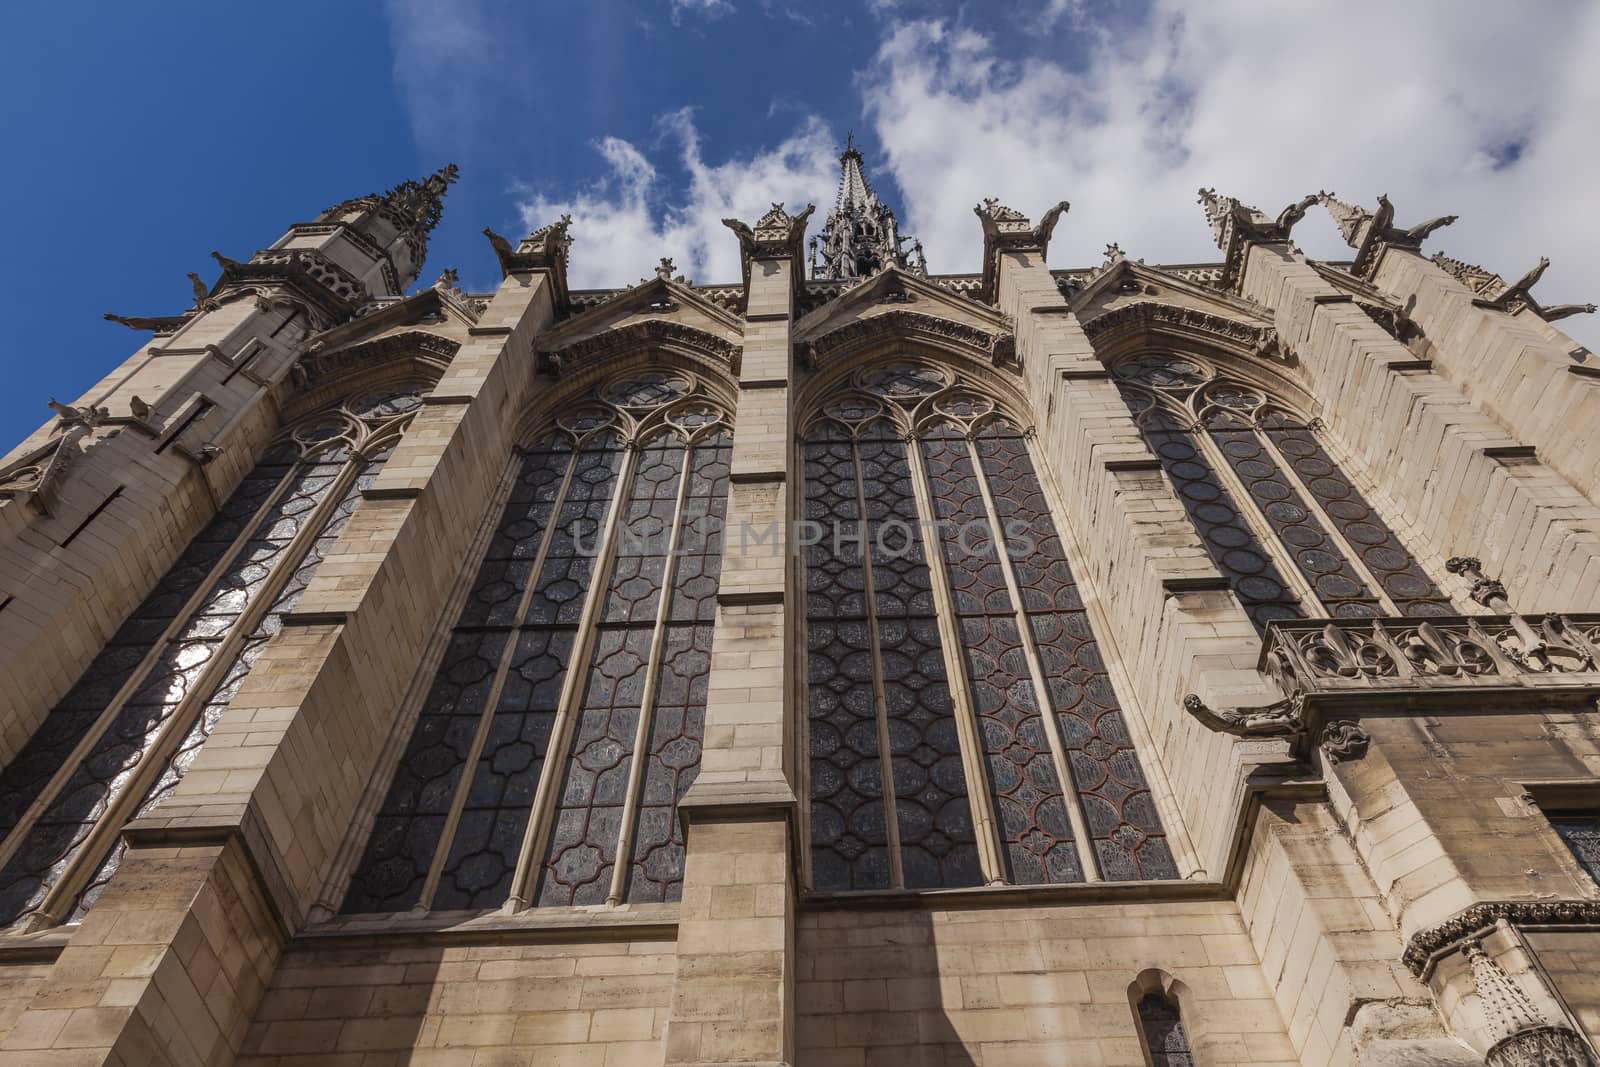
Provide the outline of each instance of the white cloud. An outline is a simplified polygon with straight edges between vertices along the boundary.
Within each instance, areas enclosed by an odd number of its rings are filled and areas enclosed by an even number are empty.
[[[891,23],[873,64],[861,75],[865,110],[906,202],[906,229],[922,238],[934,271],[975,270],[980,246],[971,205],[988,195],[1035,215],[1060,198],[1074,203],[1051,252],[1054,263],[1094,264],[1108,241],[1152,262],[1216,258],[1194,191],[1204,184],[1273,212],[1321,187],[1370,205],[1380,191],[1390,193],[1403,223],[1452,212],[1462,218],[1429,244],[1514,278],[1545,253],[1555,262],[1537,293],[1546,303],[1600,299],[1600,219],[1585,190],[1600,158],[1592,117],[1600,108],[1600,7],[1556,2],[1463,11],[1454,3],[1402,4],[1364,0],[1324,3],[1307,18],[1307,6],[1220,0],[1202,6],[1157,0],[1142,28],[1096,33],[1070,1],[1046,6],[1088,32],[1089,60],[1080,70],[1042,59],[1008,63],[984,36],[935,21]],[[1296,233],[1308,254],[1332,258],[1349,255],[1323,214],[1314,210]],[[1587,316],[1562,323],[1579,339],[1600,350],[1600,324]]]
[[[698,15],[708,18],[715,19],[733,13],[736,9],[731,0],[670,0],[670,16],[673,23],[678,24],[686,13]]]
[[[657,168],[635,144],[609,136],[595,146],[606,162],[605,176],[565,198],[536,194],[520,206],[523,220],[530,229],[548,223],[563,213],[572,213],[574,245],[569,268],[571,285],[577,289],[628,284],[649,276],[659,256],[672,256],[679,271],[700,282],[731,282],[741,277],[737,238],[719,222],[726,216],[753,222],[779,200],[795,213],[810,201],[824,210],[837,180],[837,163],[830,133],[816,118],[808,118],[781,144],[714,164],[706,162],[691,112],[685,108],[660,119],[666,142],[672,144],[690,179],[686,193],[668,204],[669,191]]]

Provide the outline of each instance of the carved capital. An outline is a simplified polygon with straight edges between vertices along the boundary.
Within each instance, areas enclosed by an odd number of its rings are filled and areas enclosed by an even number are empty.
[[[1337,763],[1359,759],[1365,755],[1370,744],[1370,735],[1357,721],[1345,719],[1328,723],[1323,730],[1320,745],[1321,750],[1331,763]]]

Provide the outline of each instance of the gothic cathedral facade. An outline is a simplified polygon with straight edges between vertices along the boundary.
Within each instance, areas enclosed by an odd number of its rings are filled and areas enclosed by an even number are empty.
[[[1066,202],[1033,219],[992,199],[975,208],[982,272],[938,275],[869,183],[850,145],[833,209],[728,221],[743,276],[695,285],[664,259],[652,279],[606,292],[567,287],[581,229],[560,218],[515,243],[485,230],[504,279],[492,293],[463,292],[454,271],[415,285],[455,168],[333,206],[244,261],[227,258],[181,315],[114,319],[150,339],[0,462],[0,1064],[299,1067],[864,1067],[1600,1065],[1600,467],[1600,363],[1553,324],[1592,307],[1546,306],[1531,294],[1542,266],[1515,281],[1420,248],[1449,218],[1403,227],[1384,197],[1371,209],[1319,193],[1272,215],[1203,189],[1218,261],[1153,267],[1109,247],[1101,265],[1052,271],[1044,258]],[[1312,209],[1329,211],[1354,252],[1346,262],[1308,260],[1290,231]]]

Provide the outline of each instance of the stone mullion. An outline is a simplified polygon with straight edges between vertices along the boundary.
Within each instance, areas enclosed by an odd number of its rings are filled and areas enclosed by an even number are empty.
[[[619,838],[607,905],[616,906],[624,902],[627,883],[632,868],[631,853],[635,835],[639,797],[649,756],[649,741],[660,669],[677,569],[676,554],[680,544],[684,508],[693,471],[696,446],[686,441],[666,551],[648,660],[636,727],[628,787],[619,828]]]
[[[582,712],[579,706],[588,683],[589,667],[609,586],[615,551],[616,532],[631,496],[642,443],[629,439],[623,452],[623,460],[609,507],[605,528],[596,549],[596,560],[577,629],[547,751],[505,908],[510,912],[529,908],[547,840],[550,822],[566,770],[567,752]]]
[[[1325,510],[1315,494],[1294,469],[1287,456],[1283,454],[1269,433],[1257,429],[1257,438],[1272,457],[1286,480],[1300,495],[1310,510],[1319,520],[1331,542],[1339,548],[1345,559],[1366,584],[1374,597],[1390,615],[1399,616],[1404,614],[1397,606],[1376,576],[1371,572],[1355,547],[1348,541],[1332,518]]]
[[[1009,554],[1005,546],[1005,537],[975,438],[967,436],[967,452],[984,505],[991,533],[991,544],[1007,587],[1012,609],[1036,694],[1037,709],[1051,749],[1052,761],[1056,771],[1074,836],[1074,844],[1086,882],[1095,882],[1101,879],[1088,828],[1054,711],[1046,678]]]
[[[516,654],[528,607],[537,589],[542,569],[581,454],[581,448],[575,447],[571,453],[530,570],[528,580],[521,595],[492,681],[450,805],[415,910],[424,912],[430,908],[456,833],[486,740],[494,720],[499,700]],[[522,474],[518,469],[510,490],[515,493],[516,481]]]
[[[863,580],[865,619],[868,631],[872,670],[872,681],[881,788],[886,823],[886,846],[889,852],[891,886],[903,889],[905,884],[896,804],[880,635],[876,615],[876,600],[872,566],[859,438],[852,435],[851,446]]]
[[[1256,501],[1209,430],[1198,424],[1191,434],[1227,492],[1237,502],[1240,519],[1250,529],[1272,561],[1278,564],[1281,575],[1291,587],[1307,617],[1327,616],[1329,612],[1305,577],[1290,548],[1284,544],[1265,517]]]
[[[81,888],[96,873],[114,839],[133,815],[172,751],[183,742],[197,714],[209,700],[219,680],[227,674],[246,639],[265,616],[361,472],[363,465],[353,453],[271,569],[254,601],[241,612],[190,689],[160,728],[118,796],[112,798],[79,848],[68,869],[47,894],[27,926],[55,925],[67,918]],[[316,455],[303,458],[286,479],[285,486],[302,467],[317,463]],[[241,546],[257,531],[253,525],[235,543]],[[281,499],[282,485],[274,500]]]
[[[235,560],[249,536],[259,525],[261,520],[281,499],[300,465],[297,460],[284,474],[275,488],[252,515],[232,544],[200,581],[171,622],[162,632],[92,726],[76,744],[0,847],[0,868],[8,863],[21,839],[64,785],[77,766],[111,723],[130,697],[144,682],[157,661],[173,638],[191,619],[195,609],[217,580]]]
[[[986,885],[1005,885],[1005,849],[993,804],[983,745],[966,668],[963,641],[941,551],[937,544],[938,520],[918,439],[913,435],[905,437],[918,509],[923,517],[923,540],[953,706],[956,726],[960,740],[963,769],[969,784],[967,792],[975,827],[975,838]]]

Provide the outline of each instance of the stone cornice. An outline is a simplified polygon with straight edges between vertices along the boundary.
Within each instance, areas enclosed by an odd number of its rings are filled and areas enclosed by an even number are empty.
[[[921,339],[938,345],[982,352],[996,365],[1015,362],[1015,338],[1013,333],[985,330],[965,323],[906,310],[895,310],[848,322],[801,345],[801,356],[807,368],[813,370],[882,340],[898,338]]]
[[[560,377],[608,355],[619,355],[645,348],[657,347],[688,350],[726,366],[736,375],[741,371],[742,347],[706,331],[671,320],[651,318],[594,334],[557,348],[539,350],[542,368]]]
[[[1401,959],[1415,975],[1425,978],[1435,960],[1481,931],[1503,919],[1514,925],[1579,925],[1600,924],[1600,900],[1565,900],[1561,901],[1491,901],[1472,905],[1440,923],[1417,932],[1408,942]]]
[[[1250,323],[1187,306],[1150,301],[1139,301],[1112,309],[1082,323],[1083,329],[1096,348],[1109,348],[1129,337],[1145,331],[1162,330],[1183,334],[1230,348],[1244,350],[1259,356],[1272,356],[1280,351],[1278,335],[1273,326]]]

